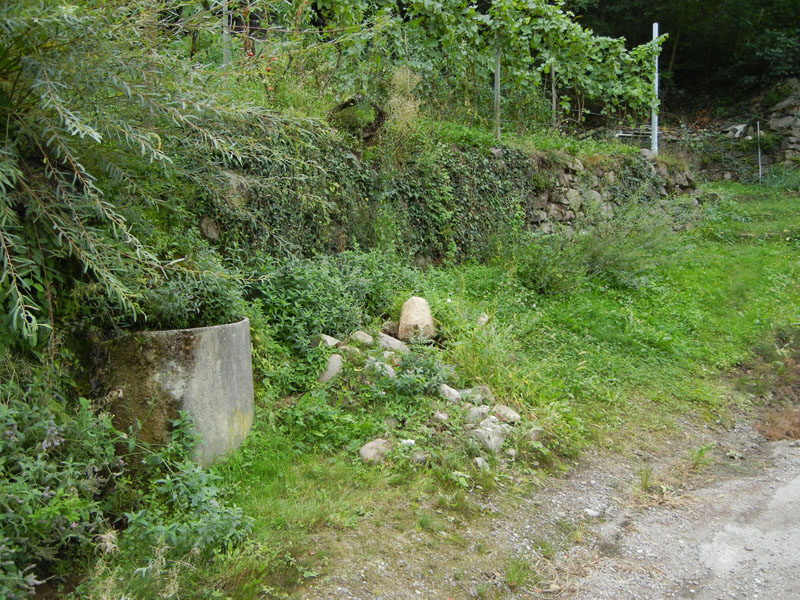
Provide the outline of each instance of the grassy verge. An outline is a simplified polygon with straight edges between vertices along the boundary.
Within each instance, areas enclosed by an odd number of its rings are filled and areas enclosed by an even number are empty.
[[[438,532],[446,529],[447,519],[468,519],[476,510],[470,491],[532,478],[560,467],[591,443],[617,450],[654,445],[677,431],[682,418],[726,419],[732,406],[744,400],[721,375],[749,357],[753,346],[800,322],[798,194],[759,187],[728,185],[715,187],[686,227],[664,248],[647,273],[623,286],[592,274],[562,294],[539,294],[521,282],[517,265],[502,257],[493,263],[442,267],[425,272],[414,284],[431,303],[442,333],[442,345],[413,367],[419,374],[440,361],[456,367],[449,381],[458,388],[487,383],[500,401],[520,411],[526,424],[508,444],[516,450],[515,462],[493,457],[490,474],[474,470],[470,459],[480,451],[465,438],[456,410],[450,406],[451,423],[437,428],[429,424],[432,410],[449,408],[420,388],[393,395],[364,383],[359,363],[330,388],[314,387],[302,397],[277,398],[263,391],[254,432],[232,460],[217,470],[234,499],[256,522],[248,542],[209,559],[189,556],[158,562],[158,548],[144,566],[123,556],[101,560],[85,597],[102,597],[105,589],[140,597],[155,593],[182,598],[280,598],[327,571],[338,533],[365,523],[391,522],[392,527]],[[417,465],[403,451],[393,452],[385,468],[363,466],[355,450],[364,442],[379,435],[413,439],[432,456],[426,465]],[[478,317],[485,313],[489,321],[479,326]],[[405,296],[396,297],[395,311]]]

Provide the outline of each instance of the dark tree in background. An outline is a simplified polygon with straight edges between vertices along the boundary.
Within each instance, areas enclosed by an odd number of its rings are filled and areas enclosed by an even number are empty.
[[[690,107],[695,99],[711,94],[727,96],[730,101],[737,101],[784,78],[800,76],[800,0],[570,0],[566,5],[579,16],[583,24],[592,28],[600,35],[625,36],[631,46],[650,39],[653,21],[660,22],[662,32],[670,36],[664,47],[661,63],[667,94],[667,104],[677,108],[683,105]]]

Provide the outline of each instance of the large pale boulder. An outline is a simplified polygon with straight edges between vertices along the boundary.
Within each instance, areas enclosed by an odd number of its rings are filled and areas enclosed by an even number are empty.
[[[429,304],[424,298],[413,296],[406,301],[403,305],[401,311],[398,329],[398,337],[402,340],[407,340],[416,335],[426,339],[433,337],[436,333],[432,313]]]

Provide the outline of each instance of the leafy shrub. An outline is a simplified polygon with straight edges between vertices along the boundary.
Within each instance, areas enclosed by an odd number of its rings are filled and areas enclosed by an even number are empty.
[[[521,232],[507,240],[500,252],[502,259],[509,264],[516,278],[526,287],[538,293],[553,294],[572,293],[588,278],[594,278],[612,286],[635,287],[646,283],[646,274],[667,259],[667,250],[673,245],[675,224],[686,217],[680,213],[679,206],[656,205],[637,202],[630,202],[617,208],[613,218],[607,218],[587,210],[587,216],[575,223],[576,231],[561,229],[551,234]]]
[[[345,337],[372,315],[381,315],[389,309],[393,298],[398,293],[398,287],[412,287],[418,274],[403,264],[395,254],[375,252],[370,253],[348,252],[334,256],[311,259],[297,259],[273,260],[268,263],[270,267],[257,282],[252,285],[250,295],[261,303],[276,340],[286,341],[296,352],[307,353],[312,336],[322,333]]]
[[[354,442],[362,442],[377,431],[377,423],[362,410],[346,411],[340,406],[331,406],[331,399],[325,390],[316,390],[303,395],[293,406],[283,412],[282,417],[284,431],[295,441],[295,448],[303,452],[312,449],[328,451],[336,451]]]
[[[142,507],[139,511],[124,513],[129,525],[124,538],[146,545],[166,545],[174,552],[182,554],[194,548],[202,552],[229,545],[241,541],[253,523],[238,507],[224,505],[222,491],[219,486],[220,476],[198,466],[190,457],[197,441],[192,420],[184,412],[179,418],[171,422],[173,426],[170,443],[161,449],[145,449],[142,462],[151,468],[148,473],[147,484],[139,502]]]
[[[210,251],[196,258],[189,264],[176,271],[167,271],[167,277],[152,278],[143,291],[139,305],[145,316],[149,328],[174,329],[223,324],[233,322],[242,318],[247,310],[243,295],[243,285],[236,275],[227,270]]]
[[[415,346],[414,351],[403,355],[398,375],[394,382],[394,386],[397,393],[412,397],[422,394],[434,392],[440,384],[447,382],[449,374],[446,368],[438,359],[435,351],[424,346]]]
[[[252,287],[252,295],[261,302],[266,316],[277,338],[284,341],[296,351],[303,353],[308,351],[312,336],[322,333],[333,335],[343,335],[356,328],[361,323],[361,311],[341,274],[330,259],[297,259],[291,258],[282,262],[274,261],[274,269],[266,273]]]
[[[505,261],[511,263],[511,268],[516,277],[523,286],[538,293],[549,294],[558,294],[569,293],[577,289],[585,279],[586,273],[579,247],[573,236],[569,236],[564,232],[549,234],[527,232],[522,234],[513,242],[511,247],[504,250]]]
[[[800,168],[796,168],[777,166],[771,170],[767,176],[763,178],[762,183],[767,186],[772,188],[795,191],[800,191]]]
[[[73,411],[66,411],[52,404],[53,388],[40,371],[23,385],[12,377],[0,382],[0,510],[3,515],[0,525],[0,575],[0,597],[14,598],[26,596],[46,566],[58,560],[86,553],[91,546],[93,536],[108,526],[101,495],[121,473],[121,464],[115,455],[115,445],[120,439],[108,415],[92,413],[88,400],[81,399]]]

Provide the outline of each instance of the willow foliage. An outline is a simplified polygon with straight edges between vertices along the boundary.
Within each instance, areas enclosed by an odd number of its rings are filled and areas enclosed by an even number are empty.
[[[270,143],[278,130],[287,130],[296,144],[310,143],[313,135],[300,120],[289,121],[250,106],[238,106],[219,92],[218,72],[160,51],[161,16],[170,12],[168,3],[107,2],[69,3],[58,0],[9,0],[0,6],[0,115],[3,125],[0,144],[0,323],[0,347],[24,340],[31,347],[41,343],[52,326],[53,295],[77,279],[90,281],[95,291],[137,318],[137,285],[180,267],[160,262],[133,233],[123,206],[126,202],[142,205],[163,202],[136,181],[141,168],[158,169],[195,180],[218,194],[213,167],[260,165],[265,173],[298,172],[291,154]],[[275,186],[285,186],[287,181],[266,177]]]

